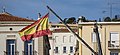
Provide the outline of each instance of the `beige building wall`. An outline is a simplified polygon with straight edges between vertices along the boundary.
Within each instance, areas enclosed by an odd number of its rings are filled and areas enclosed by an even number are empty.
[[[117,47],[108,47],[108,43],[109,45],[108,41],[110,41],[110,33],[113,32],[117,32],[119,35],[119,45],[120,43],[120,22],[98,22],[99,33],[101,41],[101,43],[102,51],[103,55],[110,55],[110,52],[116,52],[120,55],[120,45]],[[94,26],[94,22],[81,22],[83,23],[79,23],[79,36],[83,38],[96,52],[98,50],[97,45],[97,43],[93,43],[92,40],[92,33],[94,33],[93,30]],[[79,43],[79,55],[92,55],[92,52],[83,44]]]

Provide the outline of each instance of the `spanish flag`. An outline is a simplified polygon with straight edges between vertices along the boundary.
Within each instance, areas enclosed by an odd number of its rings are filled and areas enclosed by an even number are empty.
[[[26,27],[19,31],[19,35],[20,35],[22,40],[24,41],[28,41],[32,39],[33,38],[47,35],[51,34],[51,32],[48,27],[48,21],[49,13],[47,13],[47,14],[35,22],[30,25],[26,26]]]

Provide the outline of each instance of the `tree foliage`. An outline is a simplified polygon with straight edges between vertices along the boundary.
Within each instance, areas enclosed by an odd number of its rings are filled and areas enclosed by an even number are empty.
[[[109,17],[107,17],[103,20],[106,22],[111,22],[111,18]]]
[[[70,24],[75,24],[76,22],[76,18],[75,17],[71,17],[69,18],[65,18],[64,21],[65,23]]]
[[[114,16],[116,17],[111,20],[115,22],[120,21],[120,18],[117,17],[117,15]]]
[[[82,16],[78,18],[78,22],[80,19],[82,22],[86,22],[86,18],[83,16]]]
[[[66,18],[62,21],[64,21],[65,24],[68,18]]]

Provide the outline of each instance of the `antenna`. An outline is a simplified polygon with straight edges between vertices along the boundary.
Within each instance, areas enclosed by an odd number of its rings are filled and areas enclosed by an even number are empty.
[[[38,14],[38,18],[41,18],[41,14],[39,12]]]
[[[110,8],[110,18],[112,18],[113,10],[113,5],[116,4],[120,4],[118,1],[117,3],[110,0],[108,0],[108,5],[110,6],[109,10]]]
[[[3,8],[1,9],[3,9],[2,13],[7,12],[5,10],[5,6],[3,6]]]

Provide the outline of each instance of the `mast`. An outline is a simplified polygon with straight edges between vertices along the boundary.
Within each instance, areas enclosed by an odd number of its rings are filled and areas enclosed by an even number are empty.
[[[94,24],[94,28],[93,31],[95,32],[98,45],[98,55],[103,55],[102,52],[102,50],[100,40],[98,29],[97,22]]]
[[[78,41],[80,41],[87,46],[88,49],[96,55],[98,54],[85,42],[80,36],[79,38],[79,35],[74,32],[62,19],[62,18],[55,13],[48,5],[47,7],[58,19],[59,17],[60,22],[61,20],[62,22],[67,28],[67,29],[77,37]]]

